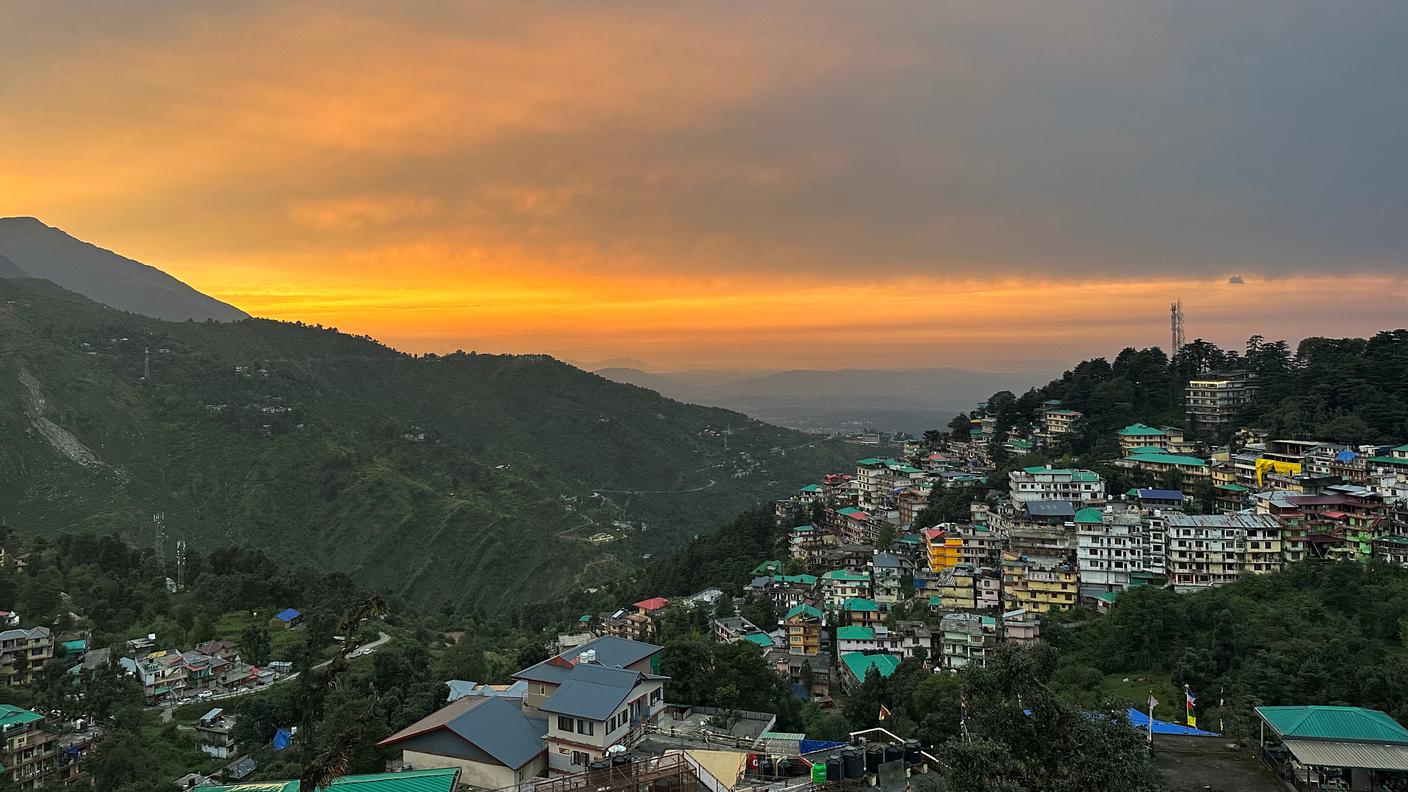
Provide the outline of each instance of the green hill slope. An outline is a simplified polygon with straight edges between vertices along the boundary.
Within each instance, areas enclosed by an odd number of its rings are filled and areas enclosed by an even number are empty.
[[[546,357],[471,355],[413,357],[335,330],[255,319],[231,323],[170,323],[111,310],[41,280],[0,280],[0,512],[20,529],[40,533],[117,531],[139,543],[184,539],[195,547],[240,544],[317,560],[419,604],[448,600],[493,611],[594,582],[728,520],[741,510],[853,459],[845,447],[761,423],[728,411],[682,404],[641,388],[614,383]]]

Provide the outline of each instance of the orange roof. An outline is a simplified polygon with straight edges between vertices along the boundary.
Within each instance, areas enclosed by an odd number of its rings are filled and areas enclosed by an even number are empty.
[[[668,602],[667,598],[659,597],[655,597],[635,603],[634,606],[637,608],[648,612],[658,610],[666,606]]]

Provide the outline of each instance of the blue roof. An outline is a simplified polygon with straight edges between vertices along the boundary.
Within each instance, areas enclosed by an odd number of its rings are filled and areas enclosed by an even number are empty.
[[[621,705],[646,675],[641,672],[590,664],[580,664],[574,667],[561,686],[538,707],[542,711],[604,721]]]
[[[1141,499],[1156,500],[1171,500],[1180,501],[1184,500],[1184,495],[1180,490],[1145,488],[1136,489],[1136,497]]]
[[[543,740],[547,727],[542,720],[530,719],[523,714],[520,704],[503,698],[476,698],[470,697],[450,704],[380,742],[379,746],[391,745],[429,732],[445,729],[488,754],[502,764],[514,769],[520,768],[547,749]]]
[[[571,667],[554,662],[558,658],[571,664],[585,650],[595,650],[597,664],[609,667],[627,667],[661,651],[661,646],[608,635],[595,639],[514,674],[515,679],[561,683],[569,674]],[[770,583],[772,578],[761,578]]]
[[[292,608],[288,608],[275,615],[275,619],[282,621],[291,621],[301,616],[301,613],[297,610]]]
[[[1202,730],[1191,727],[1169,722],[1153,719],[1153,734],[1171,734],[1197,736],[1220,736],[1216,733]],[[1136,728],[1148,730],[1150,721],[1148,714],[1134,708],[1128,708],[1127,714],[1130,724]]]
[[[1351,450],[1345,449],[1336,454],[1335,460],[1341,462],[1347,462],[1352,461],[1358,457],[1357,453]]]

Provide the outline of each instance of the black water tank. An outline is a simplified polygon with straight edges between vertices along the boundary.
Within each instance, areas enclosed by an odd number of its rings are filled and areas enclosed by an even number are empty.
[[[789,777],[795,775],[793,764],[788,758],[782,758],[777,761],[775,768],[777,777]]]
[[[865,770],[864,755],[862,751],[858,749],[852,748],[843,751],[841,755],[843,760],[844,776],[847,779],[858,779],[863,777]]]
[[[877,773],[879,765],[883,762],[883,748],[876,746],[867,749],[865,753],[865,763],[866,771],[870,773]]]
[[[842,759],[838,756],[831,756],[826,760],[827,780],[829,782],[842,780],[843,776],[843,766]]]
[[[759,762],[759,772],[762,777],[767,778],[771,778],[775,772],[773,761],[771,757],[762,757]]]
[[[890,762],[902,759],[904,756],[904,749],[896,745],[889,745],[885,747],[884,758],[884,762]]]
[[[921,763],[921,743],[917,740],[909,740],[905,742],[903,747],[906,765],[916,765]]]

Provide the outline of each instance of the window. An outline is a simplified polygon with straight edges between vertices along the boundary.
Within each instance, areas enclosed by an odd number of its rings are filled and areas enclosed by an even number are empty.
[[[589,763],[589,757],[586,753],[579,751],[572,751],[572,765],[585,766]]]
[[[558,716],[558,721],[557,726],[559,730],[569,732],[574,731],[574,722],[573,718],[565,716]]]
[[[585,719],[577,719],[577,733],[584,735],[593,735],[593,722]]]

